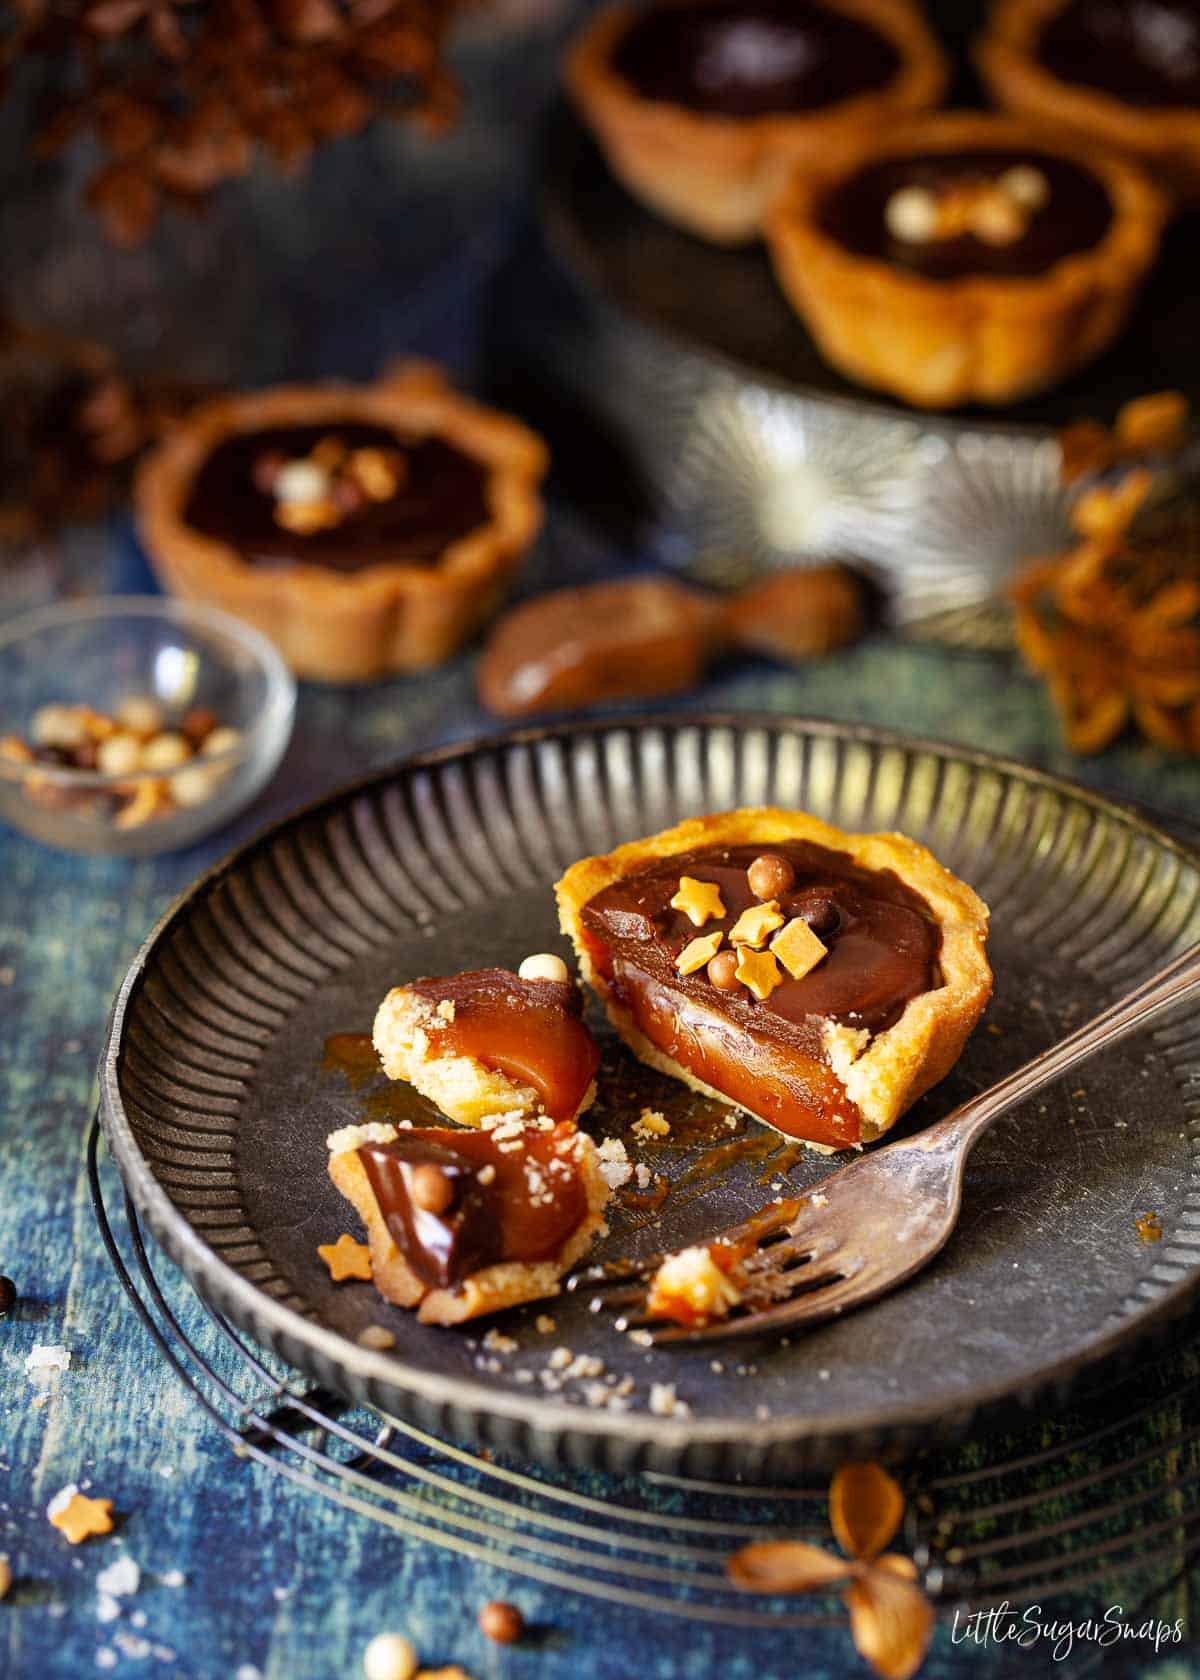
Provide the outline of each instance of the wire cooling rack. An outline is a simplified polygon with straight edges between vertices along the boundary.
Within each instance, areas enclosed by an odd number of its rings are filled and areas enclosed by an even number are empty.
[[[726,1583],[724,1560],[742,1543],[783,1534],[829,1543],[826,1485],[751,1488],[656,1475],[582,1477],[519,1465],[436,1438],[398,1418],[348,1404],[261,1352],[197,1296],[178,1270],[146,1238],[112,1168],[100,1166],[98,1123],[92,1121],[87,1165],[96,1219],[113,1270],[160,1354],[238,1456],[283,1476],[307,1496],[326,1498],[395,1533],[553,1587],[636,1609],[748,1628],[810,1628],[844,1621],[825,1601],[745,1598]],[[1098,1379],[1063,1413],[920,1457],[896,1470],[909,1496],[903,1544],[916,1560],[925,1588],[943,1615],[1075,1598],[1081,1605],[1120,1602],[1133,1623],[1186,1577],[1200,1544],[1200,1327],[1192,1322],[1163,1346]]]

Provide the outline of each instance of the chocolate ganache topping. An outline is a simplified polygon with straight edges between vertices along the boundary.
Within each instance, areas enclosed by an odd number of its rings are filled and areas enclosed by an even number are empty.
[[[1190,0],[1072,0],[1043,28],[1037,52],[1041,63],[1063,82],[1088,86],[1134,105],[1161,107],[1200,105],[1200,3]]]
[[[761,902],[751,890],[746,871],[764,851],[761,845],[708,848],[650,864],[604,889],[583,908],[584,928],[603,949],[601,957],[619,995],[633,995],[646,986],[666,986],[726,1015],[751,1031],[779,1038],[810,1054],[821,1054],[823,1019],[878,1034],[897,1022],[908,1000],[939,985],[940,931],[926,903],[891,871],[866,871],[845,855],[808,842],[794,841],[772,845],[769,852],[788,861],[795,879],[775,900],[784,919],[803,918],[829,951],[820,964],[800,979],[786,979],[761,1003],[743,987],[718,991],[704,971],[681,976],[675,959],[698,931],[687,916],[669,905],[683,875],[718,885],[725,915],[705,922],[702,932],[729,931],[743,911]]]
[[[1061,157],[1042,152],[980,149],[970,151],[889,157],[868,164],[833,186],[818,209],[822,229],[857,255],[889,262],[935,280],[949,281],[974,276],[1028,277],[1043,274],[1066,257],[1095,247],[1109,233],[1114,207],[1102,182],[1084,167]],[[969,230],[914,239],[897,237],[889,225],[889,206],[900,192],[921,188],[935,200],[978,182],[1000,182],[1007,171],[1036,171],[1044,183],[1044,201],[1025,216],[1018,235],[998,243]]]
[[[375,424],[329,422],[324,424],[274,428],[231,436],[216,447],[195,476],[183,517],[193,529],[233,546],[247,563],[281,568],[300,561],[348,573],[388,561],[432,566],[448,546],[489,520],[486,467],[438,436],[409,440]],[[280,522],[279,498],[262,473],[263,462],[306,463],[326,439],[335,439],[348,452],[361,451],[399,461],[393,493],[376,497],[357,492],[329,523],[301,530]]]
[[[431,1288],[450,1288],[472,1273],[504,1261],[532,1263],[554,1257],[587,1215],[587,1196],[576,1162],[574,1129],[563,1127],[522,1132],[519,1141],[485,1132],[441,1128],[405,1131],[393,1142],[363,1145],[357,1151],[388,1230],[412,1271]],[[432,1165],[448,1180],[445,1206],[426,1207],[413,1174]]]
[[[677,0],[645,9],[622,38],[613,56],[614,69],[645,99],[679,105],[713,115],[746,118],[817,109],[884,87],[895,77],[901,60],[892,43],[866,23],[807,0]]]

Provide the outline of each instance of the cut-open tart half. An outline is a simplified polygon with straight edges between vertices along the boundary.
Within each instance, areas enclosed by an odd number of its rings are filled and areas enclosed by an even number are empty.
[[[496,610],[543,517],[539,488],[548,460],[543,442],[522,423],[460,395],[429,363],[405,363],[370,386],[335,383],[283,387],[216,398],[188,414],[144,461],[135,484],[138,528],[159,578],[176,594],[229,610],[267,633],[299,674],[320,680],[354,681],[428,667],[445,659]]]
[[[815,170],[796,170],[765,220],[765,236],[780,285],[828,360],[850,378],[920,406],[1002,405],[1051,386],[1096,356],[1117,334],[1158,251],[1169,202],[1139,167],[1114,153],[1018,118],[968,112],[933,114],[902,127],[858,138]]]
[[[389,1303],[416,1310],[423,1323],[451,1324],[557,1293],[561,1275],[584,1254],[601,1230],[609,1191],[593,1140],[570,1124],[545,1121],[528,1126],[515,1117],[482,1130],[400,1128],[386,1124],[347,1127],[329,1136],[329,1176],[366,1226],[374,1285]]]
[[[591,21],[569,55],[565,76],[577,106],[597,138],[614,173],[650,209],[713,242],[735,245],[757,237],[764,212],[788,168],[818,164],[831,142],[857,130],[873,132],[938,103],[946,78],[945,61],[917,6],[906,0],[658,0],[648,5],[621,2],[604,9]]]
[[[978,896],[920,845],[898,834],[854,835],[796,811],[757,807],[699,818],[572,865],[556,887],[562,928],[576,945],[582,977],[598,992],[618,1033],[640,1060],[819,1148],[838,1149],[874,1140],[953,1066],[990,996],[992,976],[986,957],[987,909]]]

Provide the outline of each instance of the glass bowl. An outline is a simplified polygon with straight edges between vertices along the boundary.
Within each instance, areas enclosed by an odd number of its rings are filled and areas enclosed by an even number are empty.
[[[143,856],[187,845],[224,824],[262,789],[278,765],[292,732],[296,684],[276,650],[258,631],[218,610],[173,600],[130,596],[48,607],[0,625],[0,818],[40,841],[72,851]],[[163,768],[161,751],[156,769],[82,769],[64,761],[66,753],[47,742],[32,760],[17,742],[31,744],[35,716],[45,707],[82,707],[110,718],[131,702],[153,702],[163,731],[176,734],[187,724],[200,744],[193,760]],[[210,745],[201,733],[205,713],[223,732]],[[43,716],[42,734],[56,735]]]

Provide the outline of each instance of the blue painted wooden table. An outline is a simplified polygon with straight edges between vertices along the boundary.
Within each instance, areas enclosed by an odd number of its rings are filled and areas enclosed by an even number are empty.
[[[0,831],[0,1267],[17,1281],[21,1303],[0,1325],[0,1551],[9,1554],[17,1582],[0,1608],[0,1675],[10,1680],[53,1680],[100,1672],[208,1680],[340,1680],[358,1673],[362,1646],[382,1628],[406,1630],[429,1663],[458,1662],[478,1680],[610,1680],[759,1679],[862,1672],[841,1624],[804,1634],[745,1635],[608,1609],[388,1535],[235,1455],[156,1352],[121,1293],[96,1232],[85,1175],[84,1138],[94,1101],[93,1069],[110,999],[134,951],[169,900],[238,838],[355,772],[491,728],[473,699],[470,652],[431,676],[356,691],[304,689],[293,743],[276,782],[234,828],[194,850],[139,863],[58,855]],[[528,112],[547,87],[556,31],[548,28],[534,50],[508,54],[503,79],[475,65],[476,114],[446,151],[403,151],[408,200],[396,188],[395,141],[368,140],[367,173],[342,149],[320,162],[311,188],[252,186],[236,213],[253,219],[253,244],[292,265],[274,295],[245,265],[245,240],[227,242],[229,305],[244,331],[217,341],[178,317],[161,336],[218,378],[327,370],[361,373],[401,346],[439,355],[468,372],[477,364],[483,285],[518,223]],[[1007,657],[951,653],[877,637],[800,673],[751,662],[727,667],[686,704],[862,720],[1013,755],[1184,817],[1200,817],[1200,767],[1131,745],[1079,766],[1061,751],[1047,701]],[[614,551],[560,504],[525,584],[584,578],[641,557]],[[348,311],[328,306],[338,263],[305,270],[296,228],[326,209],[337,228],[381,210],[387,238],[336,247],[360,306]],[[943,1628],[924,1672],[936,1678],[1047,1672],[1044,1649],[1022,1660],[1009,1647],[962,1644]],[[116,1503],[117,1533],[72,1550],[46,1520],[46,1502],[71,1481]],[[494,1595],[516,1600],[538,1636],[511,1651],[488,1645],[474,1628],[477,1606]],[[138,563],[120,526],[90,563],[87,585],[137,585]],[[141,1587],[108,1621],[97,1573],[125,1554],[141,1565]],[[1182,1645],[1128,1657],[1119,1671],[1180,1680],[1197,1672]],[[25,1374],[25,1358],[37,1343],[67,1346],[71,1368],[40,1393]],[[186,1288],[169,1286],[168,1299],[219,1367],[224,1357]],[[194,294],[212,253],[185,233]],[[1190,1614],[1187,1570],[1160,1613]]]

